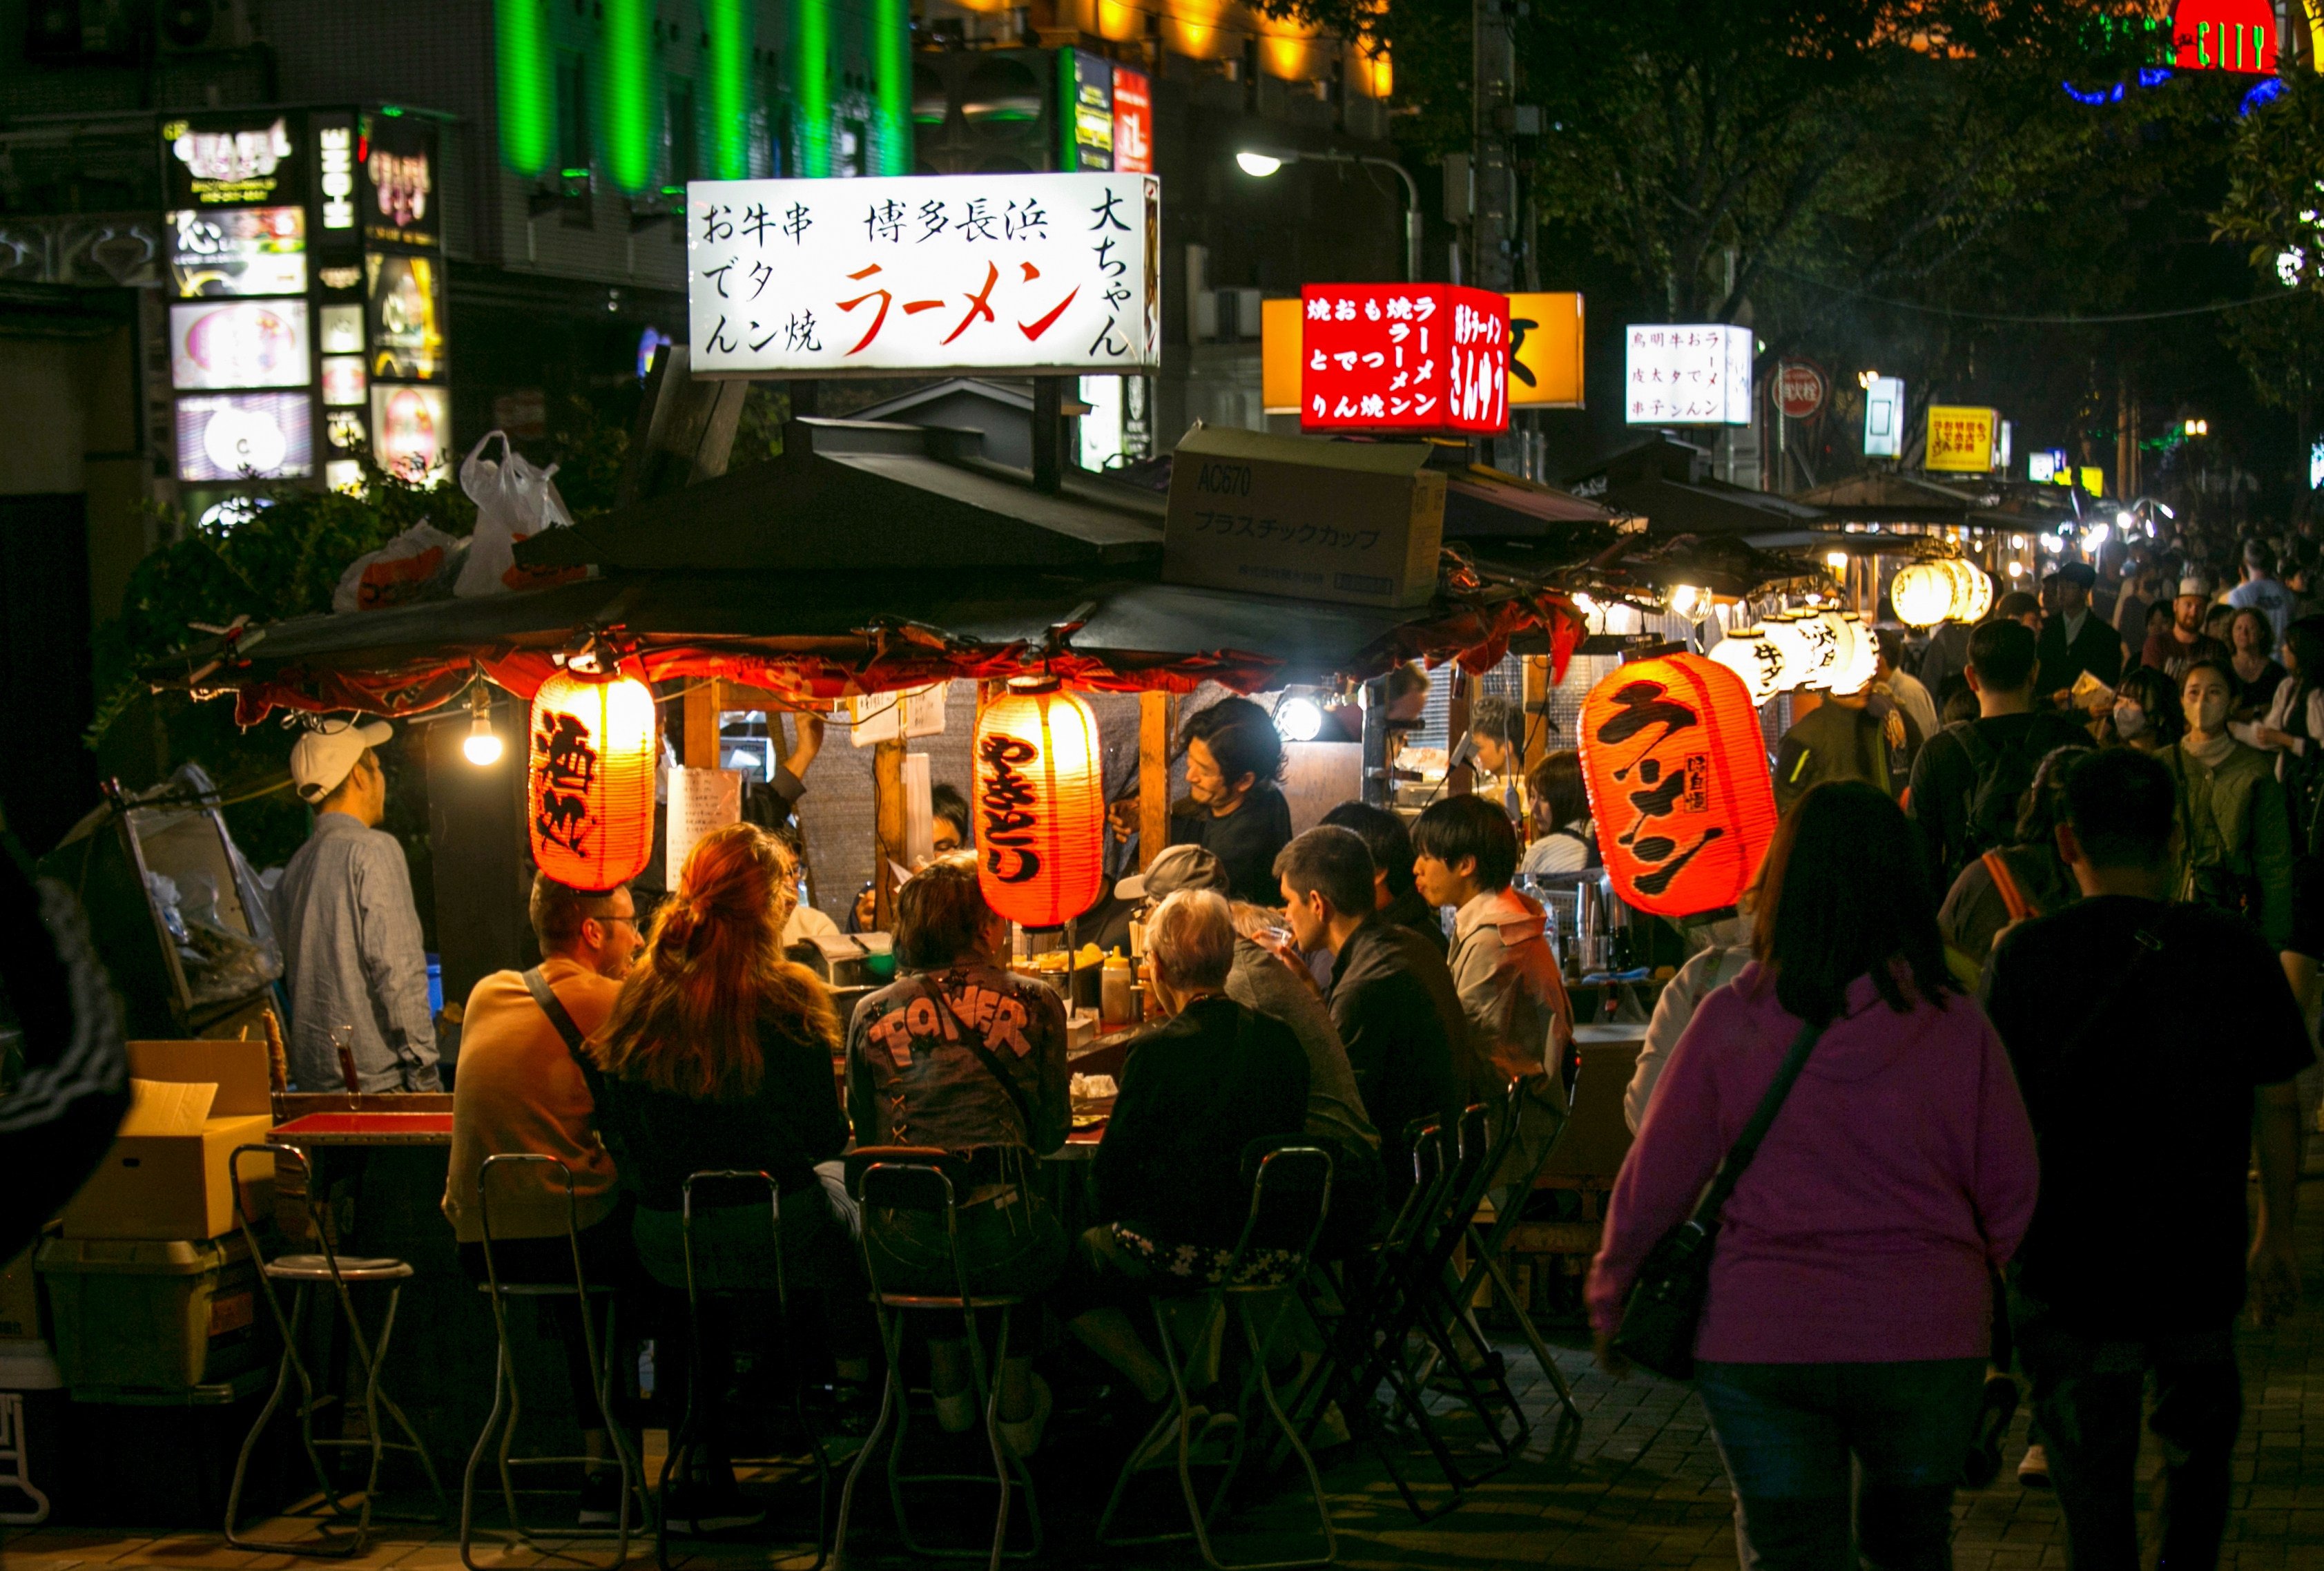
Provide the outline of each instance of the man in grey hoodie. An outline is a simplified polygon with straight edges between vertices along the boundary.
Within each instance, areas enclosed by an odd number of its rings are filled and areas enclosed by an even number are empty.
[[[1558,959],[1546,937],[1544,908],[1510,886],[1520,852],[1511,822],[1497,804],[1472,794],[1441,799],[1420,816],[1414,827],[1415,876],[1423,899],[1455,909],[1454,936],[1448,958],[1473,1045],[1471,1098],[1499,1105],[1512,1079],[1530,1081],[1519,1141],[1499,1175],[1508,1182],[1527,1180],[1563,1122],[1567,1108],[1564,1072],[1572,1038],[1572,1016]]]

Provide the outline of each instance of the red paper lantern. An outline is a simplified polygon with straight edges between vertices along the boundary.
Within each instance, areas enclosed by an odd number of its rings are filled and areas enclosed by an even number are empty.
[[[974,813],[981,885],[991,908],[1027,928],[1052,928],[1081,915],[1096,902],[1102,885],[1103,790],[1098,727],[1092,711],[1078,697],[1049,688],[1012,688],[987,705],[979,720],[974,743]]]
[[[1768,762],[1753,698],[1742,679],[1728,667],[1692,653],[1680,652],[1625,664],[1599,684],[1585,698],[1581,717],[1581,750],[1585,784],[1603,860],[1618,894],[1630,907],[1656,915],[1680,917],[1731,907],[1756,875],[1777,822]]]
[[[530,837],[535,864],[548,878],[580,890],[608,890],[643,871],[651,855],[654,827],[657,721],[653,695],[645,683],[630,677],[600,678],[567,670],[555,673],[541,684],[531,704],[528,795]]]

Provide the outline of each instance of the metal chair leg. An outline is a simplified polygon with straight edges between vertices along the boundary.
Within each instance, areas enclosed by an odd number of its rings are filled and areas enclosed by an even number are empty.
[[[895,1324],[900,1318],[875,1302],[874,1312],[887,1359],[887,1375],[883,1383],[881,1405],[874,1428],[864,1441],[850,1468],[842,1492],[837,1531],[832,1550],[834,1563],[844,1569],[846,1537],[851,1524],[855,1489],[895,1414],[903,1404],[900,1326]],[[895,1458],[892,1446],[887,1469],[892,1487],[895,1472]]]

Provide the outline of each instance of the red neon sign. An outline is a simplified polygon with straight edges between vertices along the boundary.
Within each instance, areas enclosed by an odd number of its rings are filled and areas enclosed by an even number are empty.
[[[1116,64],[1112,72],[1113,168],[1116,172],[1153,172],[1153,120],[1149,79],[1143,73]]]
[[[1508,429],[1508,299],[1501,294],[1457,285],[1423,284],[1309,284],[1303,290],[1301,429],[1311,431],[1394,431],[1410,433],[1490,434]]]
[[[2248,74],[2275,74],[2278,69],[2278,40],[2274,10],[2264,0],[2182,0],[2175,11],[2172,26],[2175,66],[2182,69],[2201,69]]]

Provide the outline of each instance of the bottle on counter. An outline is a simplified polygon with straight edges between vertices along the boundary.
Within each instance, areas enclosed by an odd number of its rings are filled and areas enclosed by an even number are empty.
[[[1118,947],[1102,963],[1101,993],[1101,1021],[1110,1027],[1136,1023],[1137,1007],[1133,993],[1134,974],[1129,961]]]

